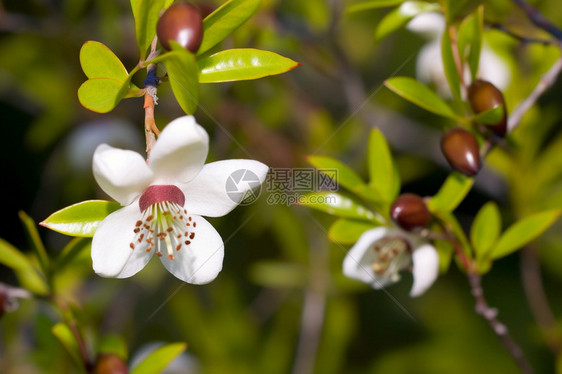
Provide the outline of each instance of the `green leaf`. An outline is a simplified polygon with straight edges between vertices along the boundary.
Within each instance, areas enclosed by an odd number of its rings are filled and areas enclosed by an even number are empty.
[[[334,159],[330,157],[320,156],[308,156],[307,161],[315,167],[321,171],[324,169],[337,169],[337,183],[352,191],[358,187],[365,184],[361,177],[355,173],[356,172],[338,160]]]
[[[85,372],[85,368],[82,359],[78,343],[76,339],[69,326],[61,322],[53,326],[51,330],[52,332],[62,344],[73,360],[78,367],[78,368],[82,369],[81,372]]]
[[[63,249],[57,258],[55,262],[55,270],[61,270],[65,268],[69,264],[83,251],[89,249],[91,245],[91,239],[81,237],[72,239]]]
[[[125,96],[122,91],[126,82],[111,78],[92,78],[83,83],[78,90],[78,97],[81,104],[86,108],[92,111],[100,113],[106,113],[111,111],[120,101]]]
[[[90,200],[75,204],[57,211],[44,220],[40,225],[69,236],[86,237],[92,237],[100,223],[111,213],[121,208],[120,204],[115,202],[99,200]]]
[[[369,185],[376,190],[378,196],[382,202],[391,203],[395,198],[399,189],[399,180],[396,176],[396,171],[391,152],[387,142],[383,134],[378,128],[374,128],[370,134],[368,150]]]
[[[454,248],[450,241],[446,240],[434,240],[433,243],[437,251],[439,258],[439,270],[441,274],[446,273],[450,266],[452,258],[453,258]]]
[[[137,42],[140,52],[140,59],[144,60],[146,56],[146,53],[152,42],[156,33],[156,25],[158,21],[160,12],[164,7],[164,0],[130,0],[135,21]]]
[[[524,218],[515,223],[506,230],[500,238],[496,246],[491,250],[490,255],[492,259],[504,257],[521,248],[540,235],[557,220],[561,212],[560,210],[550,210],[548,211],[540,212]]]
[[[452,44],[448,30],[447,31],[447,27],[443,33],[441,44],[442,60],[444,68],[445,75],[449,84],[450,89],[455,100],[459,101],[461,100],[460,87],[460,80],[454,56],[453,55]]]
[[[349,13],[367,10],[393,6],[398,5],[406,1],[407,0],[373,0],[369,1],[365,1],[348,7],[347,12]]]
[[[448,104],[427,87],[416,80],[408,77],[395,77],[386,80],[384,85],[405,99],[431,112],[454,120],[458,120],[457,116]]]
[[[379,218],[370,210],[352,198],[336,192],[329,192],[323,191],[321,192],[314,192],[306,194],[299,200],[299,205],[305,206],[325,212],[332,215],[349,218],[380,223]]]
[[[501,229],[501,216],[497,205],[493,202],[489,202],[480,209],[473,222],[470,235],[472,244],[478,259],[488,252],[496,242],[499,236]]]
[[[217,9],[203,20],[204,32],[202,43],[196,55],[201,55],[222,41],[250,18],[257,10],[262,0],[230,0]]]
[[[0,239],[0,263],[13,269],[22,287],[38,295],[44,295],[48,294],[48,287],[44,278],[42,278],[38,271],[26,256],[16,248],[9,243],[2,239]]]
[[[472,187],[474,179],[458,172],[452,172],[447,178],[435,196],[428,202],[428,208],[433,212],[451,212],[461,203]]]
[[[168,74],[174,95],[180,106],[186,114],[193,114],[197,108],[199,95],[198,74],[199,70],[194,55],[173,41],[169,41],[173,50],[160,56],[150,61],[154,63],[159,62],[163,62]]]
[[[379,41],[407,24],[413,18],[422,13],[427,12],[438,11],[440,8],[438,4],[423,2],[425,1],[406,1],[386,15],[379,24],[375,31],[375,40]]]
[[[147,374],[160,373],[179,355],[185,350],[187,346],[186,343],[172,343],[163,346],[150,353],[147,357],[131,370],[131,374]]]
[[[474,13],[466,17],[462,22],[459,28],[457,39],[458,50],[462,61],[468,61],[469,66],[473,82],[477,76],[482,41],[483,29],[483,5],[480,5]]]
[[[368,230],[378,226],[378,225],[361,221],[352,220],[340,218],[332,224],[329,230],[328,237],[330,241],[343,244],[351,244],[356,242],[364,232]]]
[[[127,70],[119,59],[108,47],[101,43],[96,41],[87,41],[82,46],[80,52],[80,62],[85,75],[89,78],[111,78],[115,80],[123,81],[127,79]]]
[[[496,124],[503,118],[504,114],[504,105],[498,105],[498,106],[480,113],[472,118],[477,123],[488,124],[492,125]]]
[[[49,276],[50,270],[50,263],[49,258],[43,243],[40,237],[35,223],[32,218],[27,215],[24,211],[19,211],[19,217],[23,224],[27,235],[31,245],[39,261],[39,263],[43,272],[46,276]]]
[[[273,75],[281,74],[291,70],[300,65],[300,64],[290,59],[272,52],[255,49],[229,49],[217,53],[205,58],[200,59],[197,63],[200,71],[199,80],[200,83],[210,83],[256,79]]]

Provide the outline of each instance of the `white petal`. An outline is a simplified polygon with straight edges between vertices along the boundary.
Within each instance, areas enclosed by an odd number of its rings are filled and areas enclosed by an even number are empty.
[[[123,205],[128,205],[143,192],[145,188],[149,185],[153,175],[142,156],[134,151],[118,149],[105,144],[101,144],[96,148],[93,158],[93,171],[95,179],[104,192]]]
[[[410,292],[410,297],[415,297],[424,293],[434,282],[438,276],[439,270],[439,257],[435,248],[429,244],[424,244],[414,250],[412,257],[413,257],[413,276],[414,280],[412,288]]]
[[[391,281],[387,278],[376,277],[371,265],[376,258],[375,252],[371,250],[372,244],[386,236],[391,230],[385,227],[377,227],[363,233],[359,239],[349,251],[346,256],[343,263],[343,274],[348,277],[354,279],[373,285],[374,288],[381,288]]]
[[[260,162],[252,160],[225,160],[206,164],[194,180],[180,187],[185,194],[186,200],[186,208],[190,214],[202,215],[212,217],[217,217],[225,215],[235,208],[245,196],[248,191],[253,191],[257,194],[261,185],[265,180],[268,170],[268,166]]]
[[[196,123],[193,116],[185,116],[177,119],[168,124],[160,135],[151,152],[149,165],[154,172],[156,176],[158,183],[164,184],[185,183],[194,178],[202,168],[208,152],[208,135],[204,129]]]
[[[130,244],[134,236],[134,230],[136,221],[140,218],[140,213],[138,205],[134,203],[117,211],[112,213],[103,220],[93,237],[92,244],[91,253],[94,271],[98,274],[105,277],[111,277],[124,278],[132,276],[142,269],[150,259],[153,251],[149,253],[143,250],[136,249],[132,251]]]
[[[220,236],[211,224],[201,217],[196,215],[191,216],[196,224],[195,236],[189,245],[182,247],[180,251],[174,251],[174,260],[169,260],[165,252],[161,259],[162,263],[176,277],[188,283],[195,284],[205,284],[215,279],[222,268],[222,264],[224,255],[224,244]]]

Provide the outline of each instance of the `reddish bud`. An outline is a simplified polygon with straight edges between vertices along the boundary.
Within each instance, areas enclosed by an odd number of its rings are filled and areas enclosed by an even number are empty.
[[[409,231],[418,228],[426,227],[432,217],[426,205],[420,196],[410,193],[406,193],[399,196],[392,205],[390,210],[390,214],[395,223],[402,228]]]
[[[121,357],[115,354],[109,353],[102,353],[98,355],[98,356],[93,372],[95,374],[128,374],[129,372],[128,368],[126,364]]]
[[[171,5],[161,16],[157,24],[157,33],[158,39],[164,49],[171,50],[169,41],[173,40],[189,51],[195,53],[198,49],[202,41],[203,35],[203,26],[201,14],[198,9],[194,5],[184,2],[178,2]]]
[[[441,148],[444,155],[451,167],[460,172],[470,176],[476,175],[480,169],[481,164],[480,160],[479,147],[476,139],[472,133],[460,128],[454,128],[445,133],[441,140]]]
[[[486,124],[493,132],[500,136],[505,136],[507,129],[507,111],[503,95],[500,90],[491,83],[487,81],[477,80],[472,83],[468,89],[468,99],[474,113],[477,114],[490,110],[499,106],[503,106],[504,112],[503,117],[496,124]]]

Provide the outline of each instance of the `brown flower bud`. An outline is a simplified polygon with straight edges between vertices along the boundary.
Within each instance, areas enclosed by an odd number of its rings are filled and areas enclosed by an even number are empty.
[[[171,50],[169,41],[172,40],[178,43],[183,47],[193,53],[197,51],[202,41],[203,35],[203,26],[201,14],[195,6],[186,2],[178,2],[171,5],[161,16],[157,24],[157,33],[158,39],[164,49]]]
[[[418,228],[426,227],[432,217],[426,205],[420,196],[410,193],[406,193],[399,196],[392,205],[390,210],[390,214],[395,223],[402,228],[409,231]]]
[[[507,111],[503,95],[500,90],[491,83],[487,81],[480,80],[476,80],[468,87],[468,99],[474,113],[478,114],[502,105],[504,111],[503,116],[496,124],[486,124],[496,134],[503,137],[507,131]]]
[[[454,128],[445,133],[442,137],[441,142],[441,148],[444,155],[451,167],[469,176],[473,176],[477,174],[480,169],[481,164],[480,160],[479,147],[476,139],[473,134],[468,131],[461,128]]]
[[[129,372],[128,368],[126,364],[121,357],[115,354],[111,353],[102,353],[98,355],[98,356],[93,372],[95,374],[128,374]]]

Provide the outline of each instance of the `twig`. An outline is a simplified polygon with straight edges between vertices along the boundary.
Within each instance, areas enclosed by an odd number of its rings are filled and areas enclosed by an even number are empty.
[[[556,82],[558,76],[562,70],[562,57],[560,57],[552,66],[547,73],[543,75],[535,88],[527,98],[521,102],[515,110],[511,114],[508,119],[508,132],[513,131],[519,124],[524,115],[536,102],[545,91]]]
[[[506,326],[497,319],[498,310],[489,306],[484,296],[484,292],[482,287],[480,274],[472,273],[467,276],[471,287],[471,292],[475,299],[475,311],[485,319],[515,361],[523,374],[531,374],[534,372],[519,346],[515,342],[511,336]]]
[[[154,107],[157,103],[157,92],[158,78],[156,74],[156,66],[150,63],[147,67],[147,75],[144,84],[146,91],[144,98],[145,120],[145,127],[144,125],[146,141],[147,164],[149,161],[150,153],[156,140],[156,135],[161,134],[155,123],[154,116]],[[150,60],[158,55],[156,48],[158,39],[157,39],[156,35],[151,44],[151,52],[146,60]]]
[[[559,44],[559,41],[555,39],[547,39],[531,38],[520,35],[510,30],[501,24],[496,23],[488,24],[488,28],[495,29],[500,31],[513,38],[518,40],[524,44],[531,44],[535,43],[545,45],[555,45]]]
[[[523,0],[513,0],[525,13],[531,22],[540,28],[552,35],[557,39],[562,41],[562,30],[557,27],[549,21],[538,11],[532,6]]]

